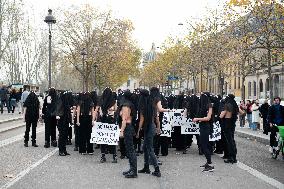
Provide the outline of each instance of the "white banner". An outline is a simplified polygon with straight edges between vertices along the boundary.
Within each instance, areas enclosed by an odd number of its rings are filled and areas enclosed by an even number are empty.
[[[184,117],[184,109],[175,109],[173,113],[172,114],[172,123],[173,127],[177,126],[181,126],[183,123],[185,118]]]
[[[216,141],[221,139],[221,127],[219,121],[215,122],[213,124],[213,131],[212,135],[209,135],[209,141]]]
[[[196,123],[194,122],[190,119],[188,119],[184,118],[184,121],[182,125],[181,126],[181,134],[200,134],[199,125],[199,123]]]
[[[161,135],[159,136],[162,136],[171,137],[172,123],[172,117],[171,112],[164,112],[164,113],[161,126]]]
[[[91,136],[90,143],[102,144],[113,145],[118,145],[119,139],[120,130],[118,125],[105,123],[97,122],[95,122],[95,124],[93,128],[92,127],[92,132]]]

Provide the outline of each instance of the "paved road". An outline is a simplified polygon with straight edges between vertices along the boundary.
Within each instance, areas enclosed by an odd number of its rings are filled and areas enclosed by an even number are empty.
[[[242,138],[236,137],[238,148],[238,158],[241,163],[232,165],[224,164],[222,159],[217,155],[212,156],[215,167],[214,173],[202,173],[199,166],[205,162],[205,157],[199,156],[197,152],[197,148],[194,144],[187,154],[176,155],[174,150],[171,148],[169,156],[160,158],[163,163],[161,167],[162,177],[158,178],[148,175],[139,175],[138,179],[125,179],[120,173],[128,168],[128,160],[119,160],[118,164],[111,164],[111,155],[107,156],[108,162],[104,164],[99,163],[100,156],[98,149],[93,156],[88,155],[83,156],[73,151],[73,146],[68,146],[68,150],[72,156],[59,157],[57,148],[51,148],[47,149],[43,148],[44,142],[44,137],[43,126],[39,124],[38,143],[41,146],[37,148],[31,147],[25,148],[23,145],[23,128],[18,129],[6,132],[9,137],[4,137],[0,135],[0,143],[13,137],[22,136],[14,142],[0,147],[1,151],[0,156],[0,189],[9,187],[14,189],[37,188],[47,189],[52,188],[116,188],[134,188],[139,189],[152,188],[173,189],[204,188],[253,188],[262,189],[277,188],[283,188],[284,178],[284,163],[281,159],[275,160],[271,159],[268,151],[268,147],[256,142]],[[138,165],[140,169],[143,165],[143,156],[138,156]]]

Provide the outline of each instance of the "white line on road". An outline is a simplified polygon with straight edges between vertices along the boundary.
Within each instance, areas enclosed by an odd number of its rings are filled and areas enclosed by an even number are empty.
[[[260,172],[255,169],[252,168],[246,165],[245,164],[238,161],[237,166],[241,169],[245,170],[246,171],[252,175],[273,186],[279,189],[284,189],[284,184],[279,182],[279,181],[276,180],[267,176]],[[195,138],[194,137],[193,141],[196,145],[197,143],[197,142]],[[219,155],[220,157],[222,156],[220,155]]]
[[[17,135],[13,137],[0,141],[0,148],[2,147],[18,141],[21,140],[23,140],[23,134],[18,134],[20,135]],[[41,128],[37,129],[37,133],[43,132],[44,131],[44,127],[39,127]]]
[[[267,176],[260,172],[240,162],[239,163],[238,161],[237,166],[240,168],[248,172],[252,175],[256,177],[273,186],[279,189],[284,189],[284,184],[283,184],[276,180]]]
[[[5,184],[6,185],[1,186],[1,188],[0,189],[6,189],[12,186],[22,178],[26,175],[32,170],[41,164],[50,157],[55,154],[58,150],[58,148],[56,148],[41,159],[35,163],[30,166],[26,169],[22,171],[15,177],[10,181]]]

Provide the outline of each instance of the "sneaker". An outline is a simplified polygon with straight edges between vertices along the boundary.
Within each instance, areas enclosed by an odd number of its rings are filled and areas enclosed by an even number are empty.
[[[122,173],[124,176],[130,173],[132,171],[130,170],[126,171],[125,171]]]
[[[138,173],[141,173],[150,174],[151,172],[149,168],[144,168],[146,167],[142,168],[144,169],[138,170]]]
[[[87,155],[87,153],[81,153],[81,155]]]
[[[88,153],[88,155],[93,155],[93,153]]]
[[[50,143],[45,143],[44,148],[49,148],[50,147]]]
[[[162,163],[158,158],[157,163],[158,165],[162,165]]]
[[[214,170],[214,166],[211,166],[209,165],[205,167],[202,172],[213,172]]]
[[[27,147],[28,147],[28,142],[24,142],[24,146]]]
[[[102,157],[101,158],[100,162],[102,163],[106,162],[106,158],[104,156]]]
[[[137,178],[138,177],[137,173],[133,172],[134,171],[130,171],[129,173],[125,175],[125,178]]]

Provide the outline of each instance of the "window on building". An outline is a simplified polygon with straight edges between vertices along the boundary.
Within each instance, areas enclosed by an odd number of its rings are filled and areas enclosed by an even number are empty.
[[[265,84],[266,93],[268,90],[269,92],[269,79],[267,77]]]
[[[242,78],[238,77],[238,89],[241,89],[241,79]]]
[[[256,82],[254,80],[253,85],[253,96],[256,96],[257,92],[256,87],[257,89]]]
[[[130,80],[128,80],[127,83],[127,87],[130,87]]]
[[[260,79],[259,84],[259,91],[260,93],[263,92],[263,84],[262,79]]]
[[[251,93],[251,82],[248,82],[248,96],[250,99]]]
[[[237,79],[235,75],[234,80],[234,89],[237,89]]]
[[[280,96],[279,95],[279,75],[275,75],[273,85],[274,91],[274,95],[273,93],[274,97]]]

